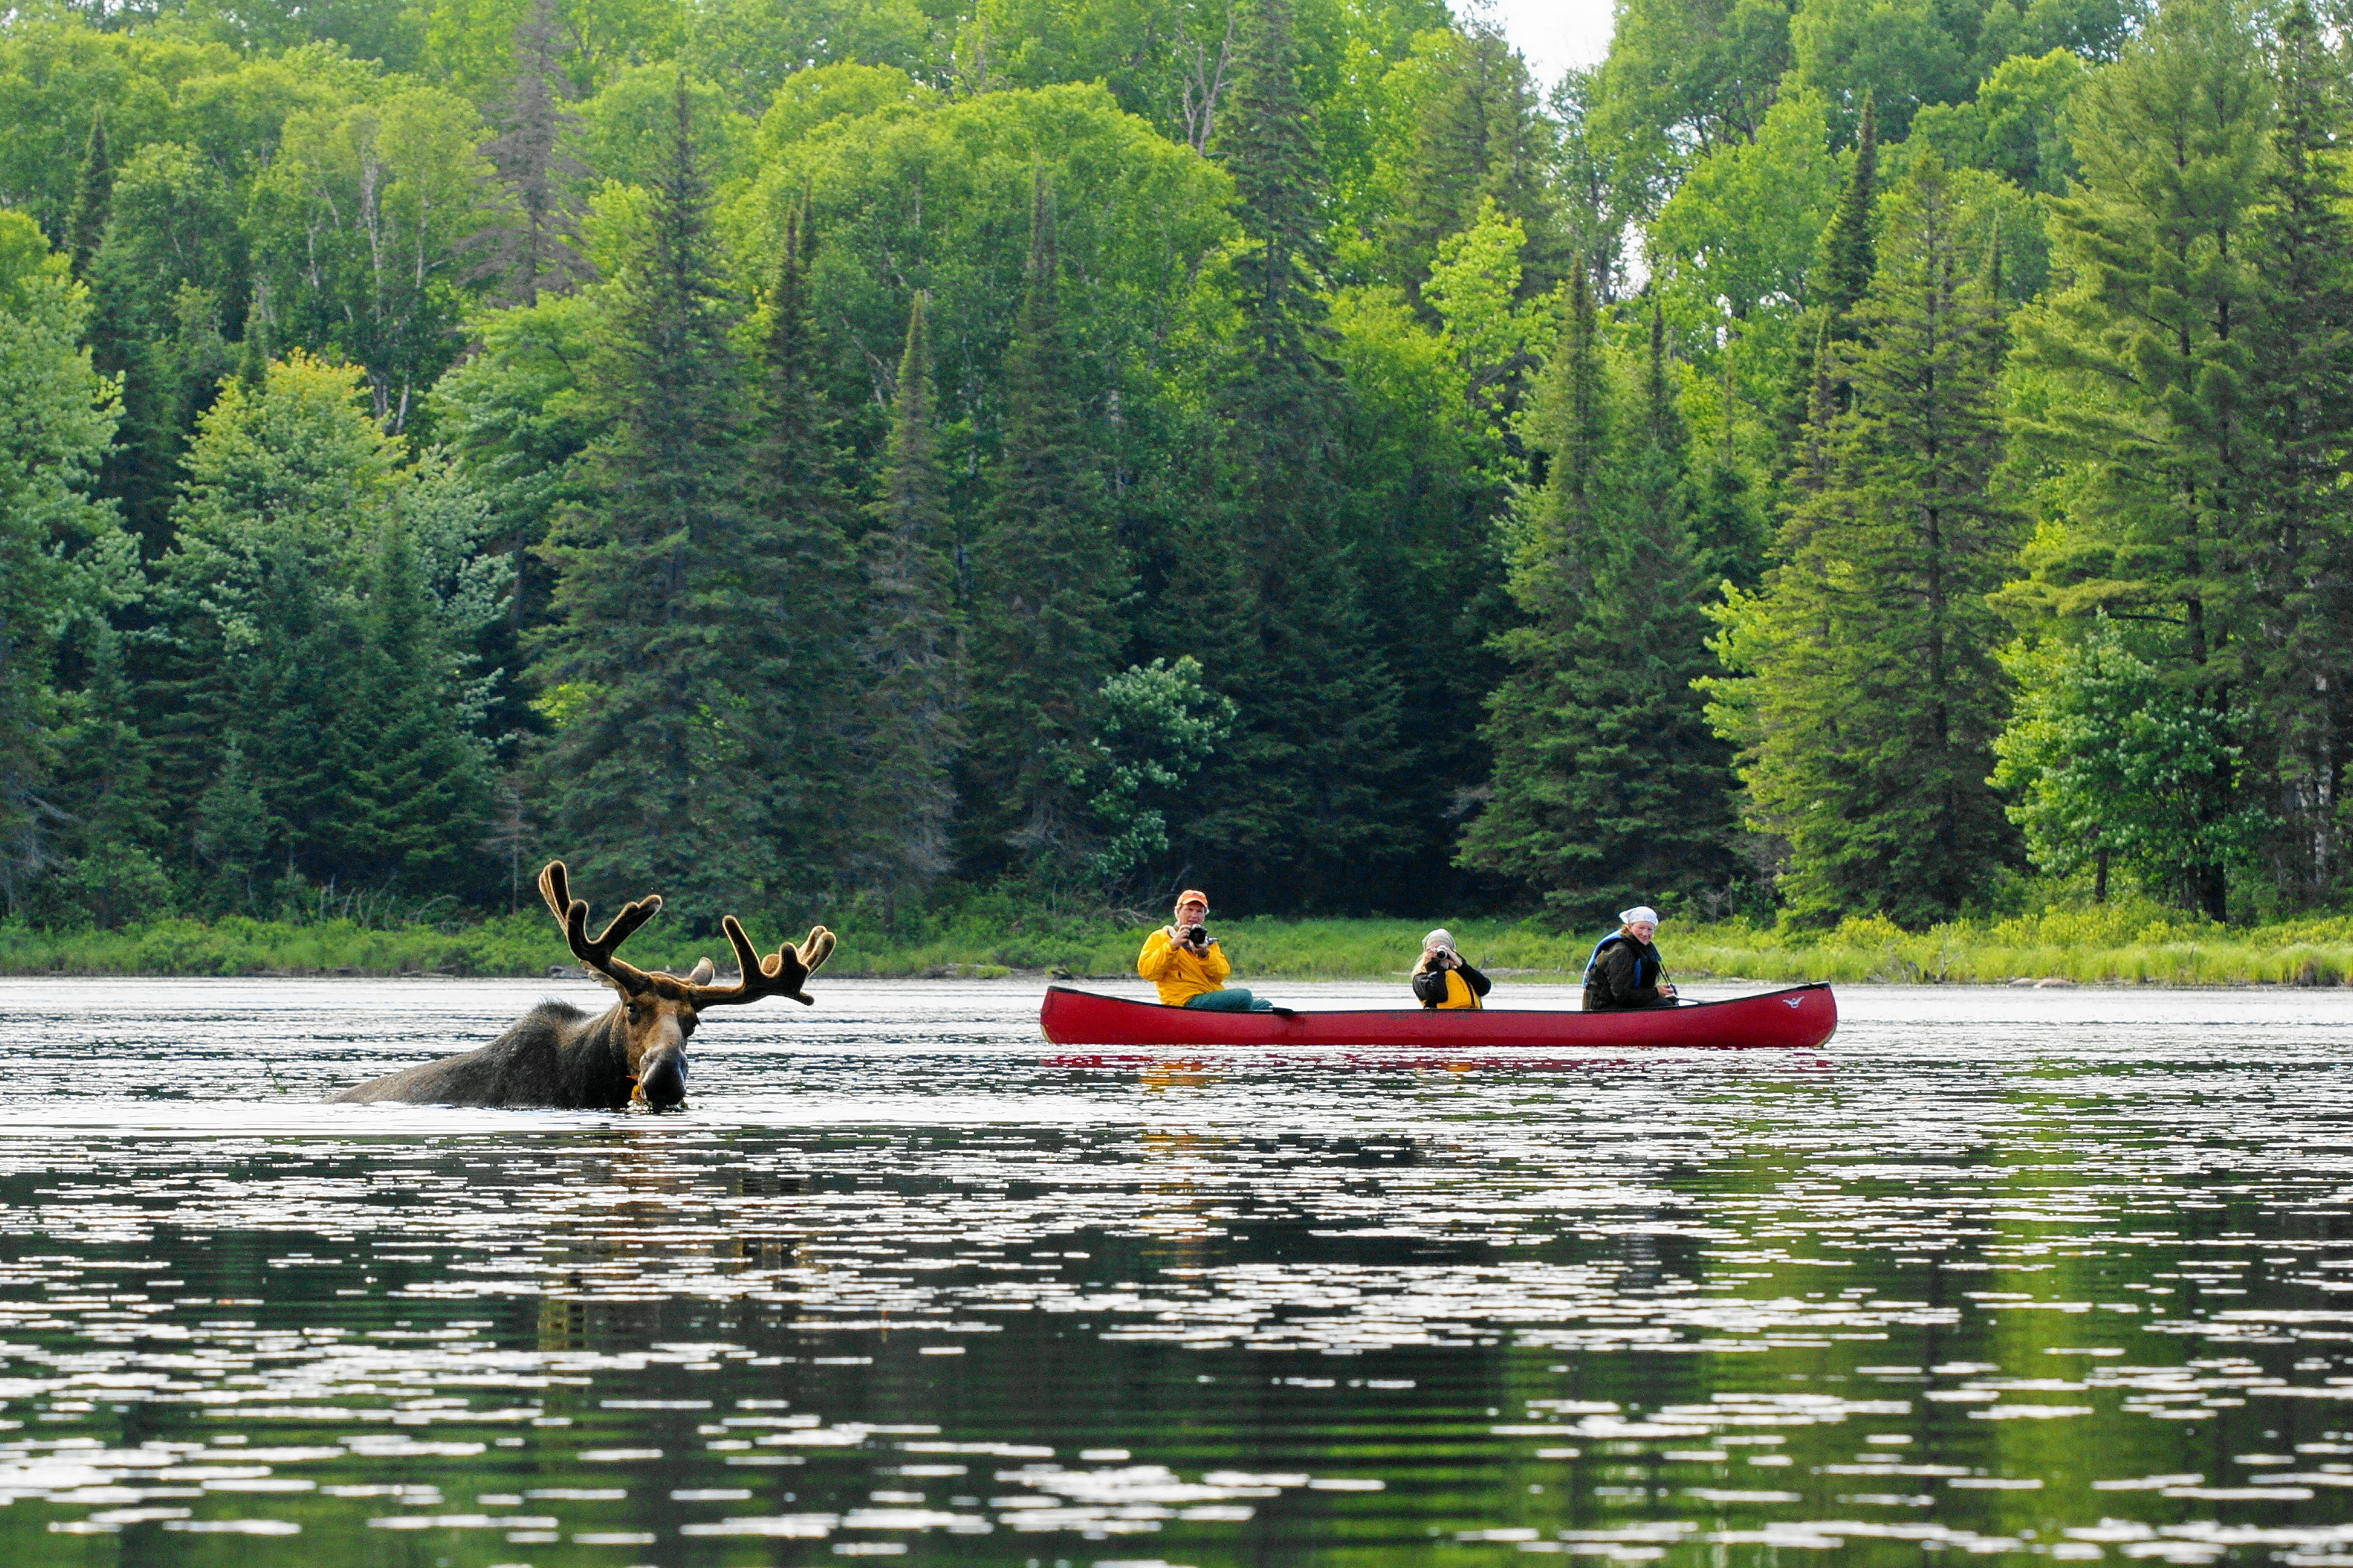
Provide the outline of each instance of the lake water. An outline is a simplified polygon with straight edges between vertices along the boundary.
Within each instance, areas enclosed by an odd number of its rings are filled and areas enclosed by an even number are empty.
[[[694,1043],[691,1109],[675,1116],[452,1111],[319,1104],[338,1087],[488,1038],[536,998],[594,990],[558,982],[0,982],[7,1078],[0,1111],[0,1563],[15,1564],[751,1565],[879,1558],[1025,1568],[1343,1564],[1478,1568],[1547,1558],[1698,1564],[2063,1560],[2353,1563],[2353,1007],[2345,993],[1849,989],[1827,1049],[1428,1066],[1334,1052],[1058,1067],[1036,1034],[1034,984],[818,981],[814,1010],[771,1003],[716,1015]],[[1272,984],[1303,1005],[1398,999],[1398,987]],[[1505,985],[1531,1005],[1573,994]]]

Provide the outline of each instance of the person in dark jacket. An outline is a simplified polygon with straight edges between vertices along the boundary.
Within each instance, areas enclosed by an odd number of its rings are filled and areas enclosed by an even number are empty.
[[[1441,928],[1429,933],[1411,979],[1413,991],[1425,1008],[1443,1010],[1481,1010],[1483,997],[1492,991],[1492,981],[1461,958],[1450,932]]]
[[[1585,1011],[1620,1010],[1676,1005],[1676,987],[1665,982],[1663,965],[1652,942],[1659,919],[1657,912],[1645,905],[1620,913],[1620,928],[1598,943],[1586,969],[1583,1002]]]

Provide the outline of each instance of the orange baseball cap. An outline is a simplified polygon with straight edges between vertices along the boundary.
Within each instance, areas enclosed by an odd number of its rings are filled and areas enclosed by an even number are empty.
[[[1185,889],[1179,896],[1176,901],[1178,907],[1190,902],[1198,902],[1206,908],[1208,902],[1206,894],[1197,889]]]

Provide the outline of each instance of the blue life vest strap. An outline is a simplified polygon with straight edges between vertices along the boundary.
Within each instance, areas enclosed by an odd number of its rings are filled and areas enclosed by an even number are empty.
[[[1596,965],[1602,952],[1613,943],[1628,940],[1624,931],[1614,931],[1601,939],[1594,947],[1584,970],[1584,977],[1589,982]]]

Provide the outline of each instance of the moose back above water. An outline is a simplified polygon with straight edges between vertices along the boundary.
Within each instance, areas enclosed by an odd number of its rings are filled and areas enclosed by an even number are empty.
[[[595,940],[587,936],[587,905],[571,897],[565,865],[555,860],[543,870],[538,885],[576,958],[620,994],[618,1002],[598,1016],[557,1001],[543,1002],[487,1047],[370,1080],[333,1098],[344,1101],[577,1109],[678,1106],[685,1096],[687,1044],[702,1010],[781,995],[811,1005],[801,986],[834,951],[836,936],[820,925],[797,948],[784,943],[775,954],[760,955],[733,915],[722,923],[738,961],[739,976],[733,984],[718,985],[707,957],[686,977],[638,969],[615,956],[617,947],[659,911],[663,900],[653,894],[625,906]]]

